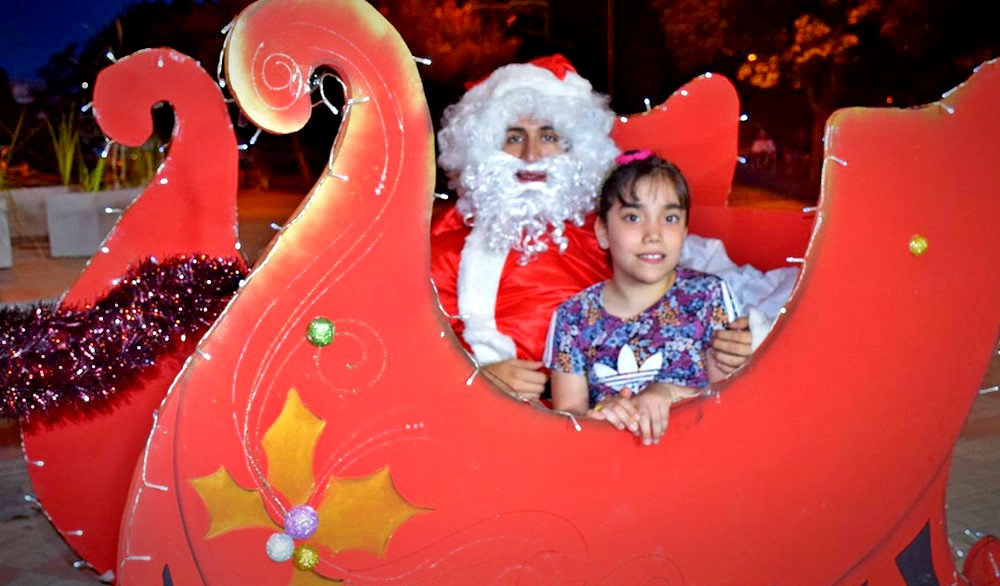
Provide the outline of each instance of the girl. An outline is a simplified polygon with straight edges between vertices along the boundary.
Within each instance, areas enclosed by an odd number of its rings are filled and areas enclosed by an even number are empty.
[[[609,251],[613,272],[610,280],[591,286],[562,304],[554,314],[550,328],[545,361],[551,372],[553,408],[608,421],[619,429],[628,428],[647,445],[658,442],[666,428],[670,404],[725,376],[708,351],[713,332],[727,327],[723,281],[717,277],[677,266],[687,229],[689,194],[685,179],[674,165],[646,151],[630,151],[616,158],[618,165],[602,187],[595,230],[600,247]]]

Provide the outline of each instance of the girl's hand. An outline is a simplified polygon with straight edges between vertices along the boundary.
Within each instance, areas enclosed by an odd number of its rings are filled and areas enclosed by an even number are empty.
[[[630,390],[626,389],[617,395],[603,398],[588,414],[594,419],[606,421],[619,430],[627,429],[636,435],[639,431],[639,413],[632,401],[632,394]]]
[[[669,383],[653,383],[642,392],[634,396],[626,390],[618,396],[607,399],[594,408],[596,418],[603,418],[619,429],[627,428],[647,446],[660,443],[660,439],[667,430],[670,419],[670,406],[679,401],[696,396],[701,392],[697,389],[693,389]],[[623,417],[632,424],[616,425],[609,415],[620,418],[623,411],[628,414]],[[599,410],[598,406],[611,404]],[[608,413],[602,417],[596,417],[602,413]]]
[[[667,429],[669,418],[669,413],[673,400],[672,384],[664,383],[649,386],[632,400],[638,412],[639,432],[635,434],[641,439],[643,445],[650,445],[657,444]]]
[[[727,329],[714,332],[711,342],[713,348],[707,352],[713,360],[716,366],[723,375],[728,375],[747,362],[752,353],[751,343],[752,337],[749,328],[748,318],[742,317],[730,323]]]

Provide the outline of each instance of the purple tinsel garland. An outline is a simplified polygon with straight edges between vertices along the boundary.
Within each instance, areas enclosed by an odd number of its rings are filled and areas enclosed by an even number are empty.
[[[23,423],[82,416],[107,407],[108,401],[128,389],[153,367],[161,356],[180,348],[191,348],[215,320],[238,289],[246,273],[243,264],[235,259],[209,257],[204,255],[184,255],[163,260],[147,259],[128,271],[108,293],[91,307],[79,309],[63,309],[47,304],[0,308],[0,417],[20,417]]]

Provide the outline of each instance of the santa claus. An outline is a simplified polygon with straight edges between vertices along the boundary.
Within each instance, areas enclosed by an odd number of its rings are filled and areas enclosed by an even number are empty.
[[[610,268],[605,252],[599,248],[593,229],[593,215],[597,193],[619,150],[609,136],[614,117],[605,97],[597,93],[563,56],[559,55],[502,67],[469,89],[459,102],[446,109],[438,137],[441,154],[438,161],[458,195],[457,205],[435,218],[431,231],[431,271],[443,308],[454,317],[453,329],[489,378],[509,392],[532,397],[541,393],[547,379],[541,362],[549,320],[558,305],[587,286],[610,277]],[[746,319],[738,319],[713,340],[713,350],[721,366],[729,373],[746,361],[751,351]]]

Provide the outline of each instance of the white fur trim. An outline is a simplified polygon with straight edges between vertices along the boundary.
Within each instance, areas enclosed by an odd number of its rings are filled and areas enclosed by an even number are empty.
[[[514,340],[498,331],[495,319],[495,312],[498,288],[507,253],[494,252],[488,247],[485,231],[474,228],[466,239],[460,258],[457,282],[458,309],[465,326],[463,337],[481,366],[517,357]]]
[[[511,64],[497,69],[486,80],[469,90],[468,99],[476,99],[487,101],[498,99],[516,89],[527,88],[551,97],[587,99],[593,91],[591,84],[575,72],[568,72],[561,81],[552,71],[530,64]]]

